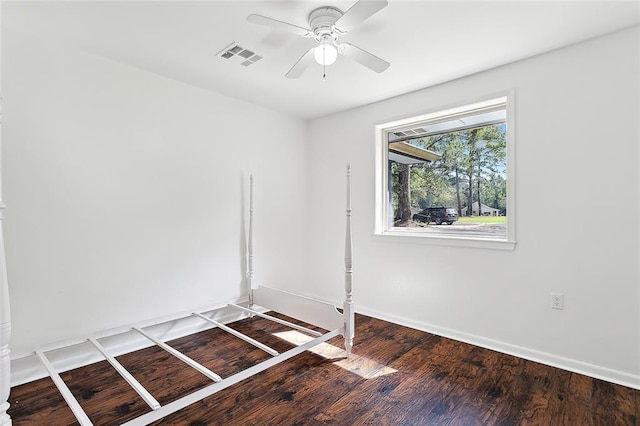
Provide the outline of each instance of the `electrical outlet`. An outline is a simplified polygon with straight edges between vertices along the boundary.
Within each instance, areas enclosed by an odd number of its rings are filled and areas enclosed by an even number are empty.
[[[563,294],[553,293],[551,293],[551,308],[560,310],[564,309],[564,298]]]

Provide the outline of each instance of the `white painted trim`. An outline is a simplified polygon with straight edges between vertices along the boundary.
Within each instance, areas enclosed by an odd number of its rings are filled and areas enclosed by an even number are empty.
[[[385,129],[392,131],[404,128],[417,126],[426,121],[434,122],[438,122],[442,120],[449,120],[453,117],[465,114],[470,111],[479,110],[485,110],[499,104],[503,103],[502,98],[506,98],[509,92],[485,96],[480,99],[458,102],[452,105],[433,108],[428,112],[407,117],[391,121],[377,125],[376,128]]]
[[[622,371],[612,369],[549,353],[480,336],[473,334],[438,326],[428,323],[388,314],[377,310],[359,306],[357,311],[362,314],[437,335],[521,358],[602,380],[640,390],[640,375],[635,375]]]
[[[382,242],[427,244],[445,246],[489,249],[510,250],[514,250],[516,245],[516,241],[502,240],[495,240],[463,237],[436,235],[438,236],[417,232],[387,231],[381,234],[374,234],[373,237],[377,240]]]
[[[480,336],[473,334],[403,317],[388,314],[378,310],[358,305],[357,313],[447,338],[503,353],[587,376],[628,387],[640,390],[640,375],[635,375],[622,371],[616,370],[553,354]],[[306,296],[327,303],[336,303],[335,300],[317,296]]]
[[[506,93],[507,103],[507,146],[507,219],[507,241],[513,243],[513,248],[515,248],[515,244],[517,240],[516,233],[516,197],[517,193],[516,186],[516,178],[517,174],[516,165],[516,157],[515,153],[517,144],[515,137],[516,118],[515,109],[516,100],[515,89],[511,89]]]

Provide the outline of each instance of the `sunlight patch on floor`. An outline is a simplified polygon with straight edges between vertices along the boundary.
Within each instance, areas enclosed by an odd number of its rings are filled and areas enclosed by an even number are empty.
[[[351,358],[346,358],[346,351],[336,346],[323,342],[309,349],[309,351],[327,359],[331,359],[342,358],[332,363],[363,378],[368,379],[379,377],[397,372],[398,371],[379,363],[366,357],[352,354]],[[274,333],[275,336],[295,345],[298,346],[313,340],[314,338],[294,330],[284,332]]]

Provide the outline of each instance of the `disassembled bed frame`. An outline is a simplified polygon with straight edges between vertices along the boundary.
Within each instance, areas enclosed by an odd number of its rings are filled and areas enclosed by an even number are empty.
[[[347,191],[345,257],[345,297],[342,313],[334,305],[264,286],[253,287],[253,176],[250,180],[250,199],[247,259],[248,300],[241,304],[228,304],[231,308],[270,320],[313,336],[314,339],[281,353],[198,312],[191,314],[269,353],[273,357],[244,370],[224,378],[151,335],[139,326],[132,329],[212,380],[212,384],[163,406],[107,351],[95,337],[87,339],[118,372],[133,389],[139,394],[152,410],[123,424],[128,425],[145,425],[164,417],[303,352],[321,343],[340,335],[344,335],[346,355],[351,355],[354,333],[354,308],[352,294],[352,256],[350,166],[347,164]],[[2,236],[0,226],[0,278],[2,286],[0,290],[2,314],[0,326],[0,426],[11,425],[11,419],[7,413],[10,379],[9,346],[10,327],[9,304]],[[46,351],[37,350],[36,354],[81,426],[93,424],[47,357]],[[255,305],[274,311],[329,331],[323,334],[316,331],[272,316],[255,309]]]

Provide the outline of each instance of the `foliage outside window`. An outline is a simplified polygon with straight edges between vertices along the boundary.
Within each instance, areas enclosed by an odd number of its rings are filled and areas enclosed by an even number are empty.
[[[513,243],[513,172],[508,153],[513,150],[508,100],[506,96],[499,98],[446,110],[393,123],[377,126],[378,161],[376,227],[377,234],[422,236],[440,239],[475,240]]]

